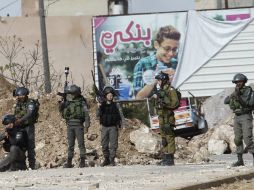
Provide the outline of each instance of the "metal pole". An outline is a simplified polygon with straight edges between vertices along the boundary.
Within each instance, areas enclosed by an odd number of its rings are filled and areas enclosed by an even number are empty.
[[[225,0],[225,8],[228,9],[229,8],[228,4],[228,0]]]
[[[50,93],[51,91],[50,73],[49,63],[48,56],[47,39],[46,28],[45,19],[44,4],[44,0],[39,0],[39,6],[40,24],[41,35],[42,47],[43,65],[44,70],[45,90],[46,93]]]

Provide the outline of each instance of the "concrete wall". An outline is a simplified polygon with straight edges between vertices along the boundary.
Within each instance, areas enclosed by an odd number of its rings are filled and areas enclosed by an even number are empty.
[[[107,15],[108,13],[108,9],[107,0],[59,0],[61,1],[53,0],[44,0],[45,11],[45,15],[50,16],[80,16],[84,15],[88,16],[103,15]],[[38,0],[22,0],[22,15],[25,16],[31,16],[38,15],[39,6],[38,5]]]
[[[216,9],[218,8],[217,5],[218,0],[195,0],[195,8],[196,10],[207,9]]]
[[[39,12],[38,7],[38,0],[22,0],[21,6],[22,8],[22,16],[38,16]]]
[[[64,71],[64,66],[69,66],[73,80],[80,86],[83,82],[83,78],[84,76],[86,86],[91,85],[92,83],[91,73],[90,70],[93,69],[93,59],[91,17],[87,16],[80,16],[78,17],[46,17],[47,33],[48,37],[48,41],[49,61],[53,64],[57,71]],[[39,17],[21,17],[19,18],[6,18],[4,23],[0,23],[0,31],[1,37],[16,35],[22,39],[24,47],[29,49],[34,48],[34,44],[40,39],[40,34]],[[0,54],[0,66],[7,64],[7,60]],[[19,62],[24,61],[19,59],[18,59]]]

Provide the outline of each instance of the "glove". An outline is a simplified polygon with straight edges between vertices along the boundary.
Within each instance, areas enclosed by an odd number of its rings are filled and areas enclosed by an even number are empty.
[[[235,89],[235,93],[236,95],[240,95],[240,87],[236,86]]]
[[[22,122],[21,119],[17,119],[14,124],[14,126],[20,126]]]

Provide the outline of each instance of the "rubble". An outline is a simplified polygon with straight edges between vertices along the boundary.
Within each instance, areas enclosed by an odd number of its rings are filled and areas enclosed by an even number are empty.
[[[42,169],[51,168],[62,167],[67,157],[67,151],[66,126],[65,122],[61,117],[58,111],[58,102],[59,98],[55,93],[44,95],[36,93],[31,93],[31,97],[39,97],[40,106],[38,123],[35,124],[36,130],[36,157]],[[136,119],[126,119],[123,127],[119,131],[119,146],[116,160],[119,165],[129,165],[140,164],[144,165],[149,164],[155,164],[160,158],[160,137],[154,133],[150,132],[149,128]],[[216,129],[218,128],[209,129],[208,132],[202,135],[196,136],[191,139],[187,140],[180,137],[176,138],[176,146],[175,163],[194,163],[207,162],[209,161],[208,142],[210,138],[220,140],[225,140],[230,145],[230,149],[233,150],[233,146],[231,136],[233,136],[227,129],[223,132],[224,136],[220,133],[223,127]],[[96,112],[97,104],[93,100],[88,98],[90,109],[91,126],[89,129],[88,134],[85,134],[85,143],[87,151],[87,164],[90,166],[97,166],[101,163],[103,159],[100,142],[100,127],[99,122],[96,118]],[[15,100],[12,96],[12,90],[15,87],[6,81],[1,79],[0,96],[0,116],[11,111]],[[74,162],[74,166],[77,167],[79,160],[79,151],[76,143],[75,149]],[[227,116],[227,125],[231,125],[232,121],[232,116]],[[215,137],[215,134],[220,134],[220,138]],[[0,156],[2,156],[1,151]]]
[[[161,148],[161,139],[159,135],[155,133],[150,131],[148,127],[144,125],[141,125],[139,129],[131,132],[130,135],[130,140],[133,144],[134,143],[136,150],[141,153],[153,154],[157,154],[160,152]]]

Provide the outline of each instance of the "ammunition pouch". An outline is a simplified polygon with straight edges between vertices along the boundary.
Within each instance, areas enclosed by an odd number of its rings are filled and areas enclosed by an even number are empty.
[[[251,110],[246,110],[236,109],[234,112],[236,116],[238,116],[246,114],[250,114],[251,112]]]

